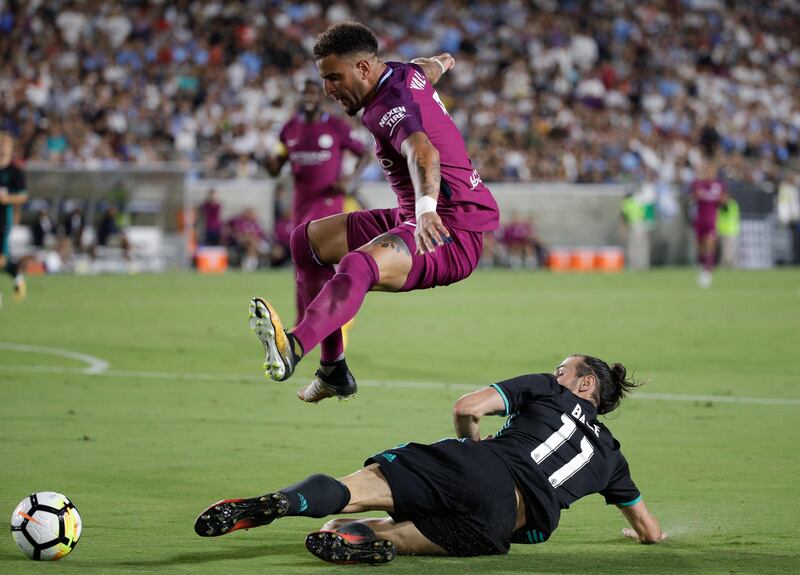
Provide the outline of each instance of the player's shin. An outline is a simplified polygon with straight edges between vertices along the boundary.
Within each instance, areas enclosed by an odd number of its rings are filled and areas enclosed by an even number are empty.
[[[346,507],[350,500],[351,496],[349,489],[342,483],[330,476],[322,474],[315,474],[300,482],[280,490],[288,498],[289,504],[286,516],[304,516],[320,518],[337,513]]]
[[[341,261],[338,271],[308,306],[303,321],[292,331],[292,335],[299,341],[306,354],[327,336],[341,327],[355,316],[362,303],[367,292],[377,283],[379,275],[378,266],[372,257],[367,253],[356,251],[348,254]]]
[[[297,303],[298,311],[296,325],[301,322],[305,313],[305,308],[318,294],[327,281],[334,277],[335,271],[334,266],[320,262],[313,250],[308,237],[308,223],[296,227],[291,236],[290,243],[292,257],[296,270],[296,277]]]

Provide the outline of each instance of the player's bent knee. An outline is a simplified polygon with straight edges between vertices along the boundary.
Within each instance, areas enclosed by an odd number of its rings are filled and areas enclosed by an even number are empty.
[[[412,253],[402,238],[393,234],[383,234],[358,250],[370,256],[377,266],[379,273],[375,289],[386,291],[396,291],[402,289],[405,284],[413,265]]]
[[[290,237],[290,247],[292,260],[298,266],[304,266],[318,264],[318,260],[313,252],[311,245],[308,238],[308,228],[311,222],[308,222],[295,227]]]
[[[338,214],[320,219],[307,222],[303,240],[310,245],[310,249],[318,260],[326,264],[337,264],[348,253],[347,230],[347,214]]]

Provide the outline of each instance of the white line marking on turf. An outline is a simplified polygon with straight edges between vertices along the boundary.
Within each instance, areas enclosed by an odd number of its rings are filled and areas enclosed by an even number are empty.
[[[102,375],[107,377],[201,381],[264,382],[264,377],[242,374],[219,374],[168,372],[111,370],[91,372],[79,369],[54,366],[0,365],[0,372],[74,374]],[[790,398],[770,398],[727,396],[638,392],[629,397],[636,399],[665,401],[698,402],[791,406],[800,405],[800,399]],[[451,389],[471,391],[481,388],[482,384],[409,381],[375,380],[358,380],[359,385],[367,387],[376,387],[409,389],[447,390]]]
[[[109,363],[103,360],[93,356],[56,348],[50,348],[8,343],[0,343],[0,349],[20,352],[59,356],[77,360],[89,365],[79,372],[93,375],[105,372],[109,368]]]

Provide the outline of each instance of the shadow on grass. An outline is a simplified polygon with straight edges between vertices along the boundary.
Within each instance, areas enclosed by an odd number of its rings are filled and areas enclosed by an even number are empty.
[[[669,542],[658,546],[646,547],[611,541],[596,541],[577,545],[541,546],[514,546],[510,555],[472,558],[448,557],[400,557],[391,564],[391,573],[419,573],[436,572],[440,575],[461,575],[484,573],[517,573],[558,574],[591,572],[595,574],[681,574],[693,572],[706,574],[751,573],[797,573],[794,561],[797,557],[790,554],[783,556],[765,551],[734,549],[727,545],[707,546]],[[155,559],[108,561],[81,561],[78,557],[65,559],[58,566],[62,569],[104,573],[113,571],[134,572],[149,568],[168,572],[170,567],[195,566],[198,572],[218,570],[223,562],[230,563],[225,568],[247,573],[256,568],[255,564],[239,563],[261,558],[257,568],[279,568],[281,573],[306,572],[310,569],[332,567],[307,554],[301,542],[274,542],[269,544],[225,546],[218,548],[179,553]],[[32,564],[21,554],[4,551],[0,552],[0,573],[27,572]]]

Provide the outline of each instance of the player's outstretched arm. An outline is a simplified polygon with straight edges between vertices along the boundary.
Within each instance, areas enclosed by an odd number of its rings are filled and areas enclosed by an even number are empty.
[[[428,79],[433,85],[437,84],[447,71],[451,69],[455,66],[455,59],[450,53],[444,53],[437,56],[425,58],[415,58],[410,62],[420,66]]]
[[[458,438],[469,438],[476,442],[480,440],[479,422],[483,416],[491,414],[503,414],[505,409],[505,403],[497,390],[492,387],[487,387],[461,397],[456,403],[453,410],[454,427]]]
[[[620,510],[632,528],[623,528],[623,534],[644,544],[651,544],[658,543],[667,538],[667,534],[662,531],[657,520],[648,510],[642,499],[633,505],[628,507],[621,507]]]

